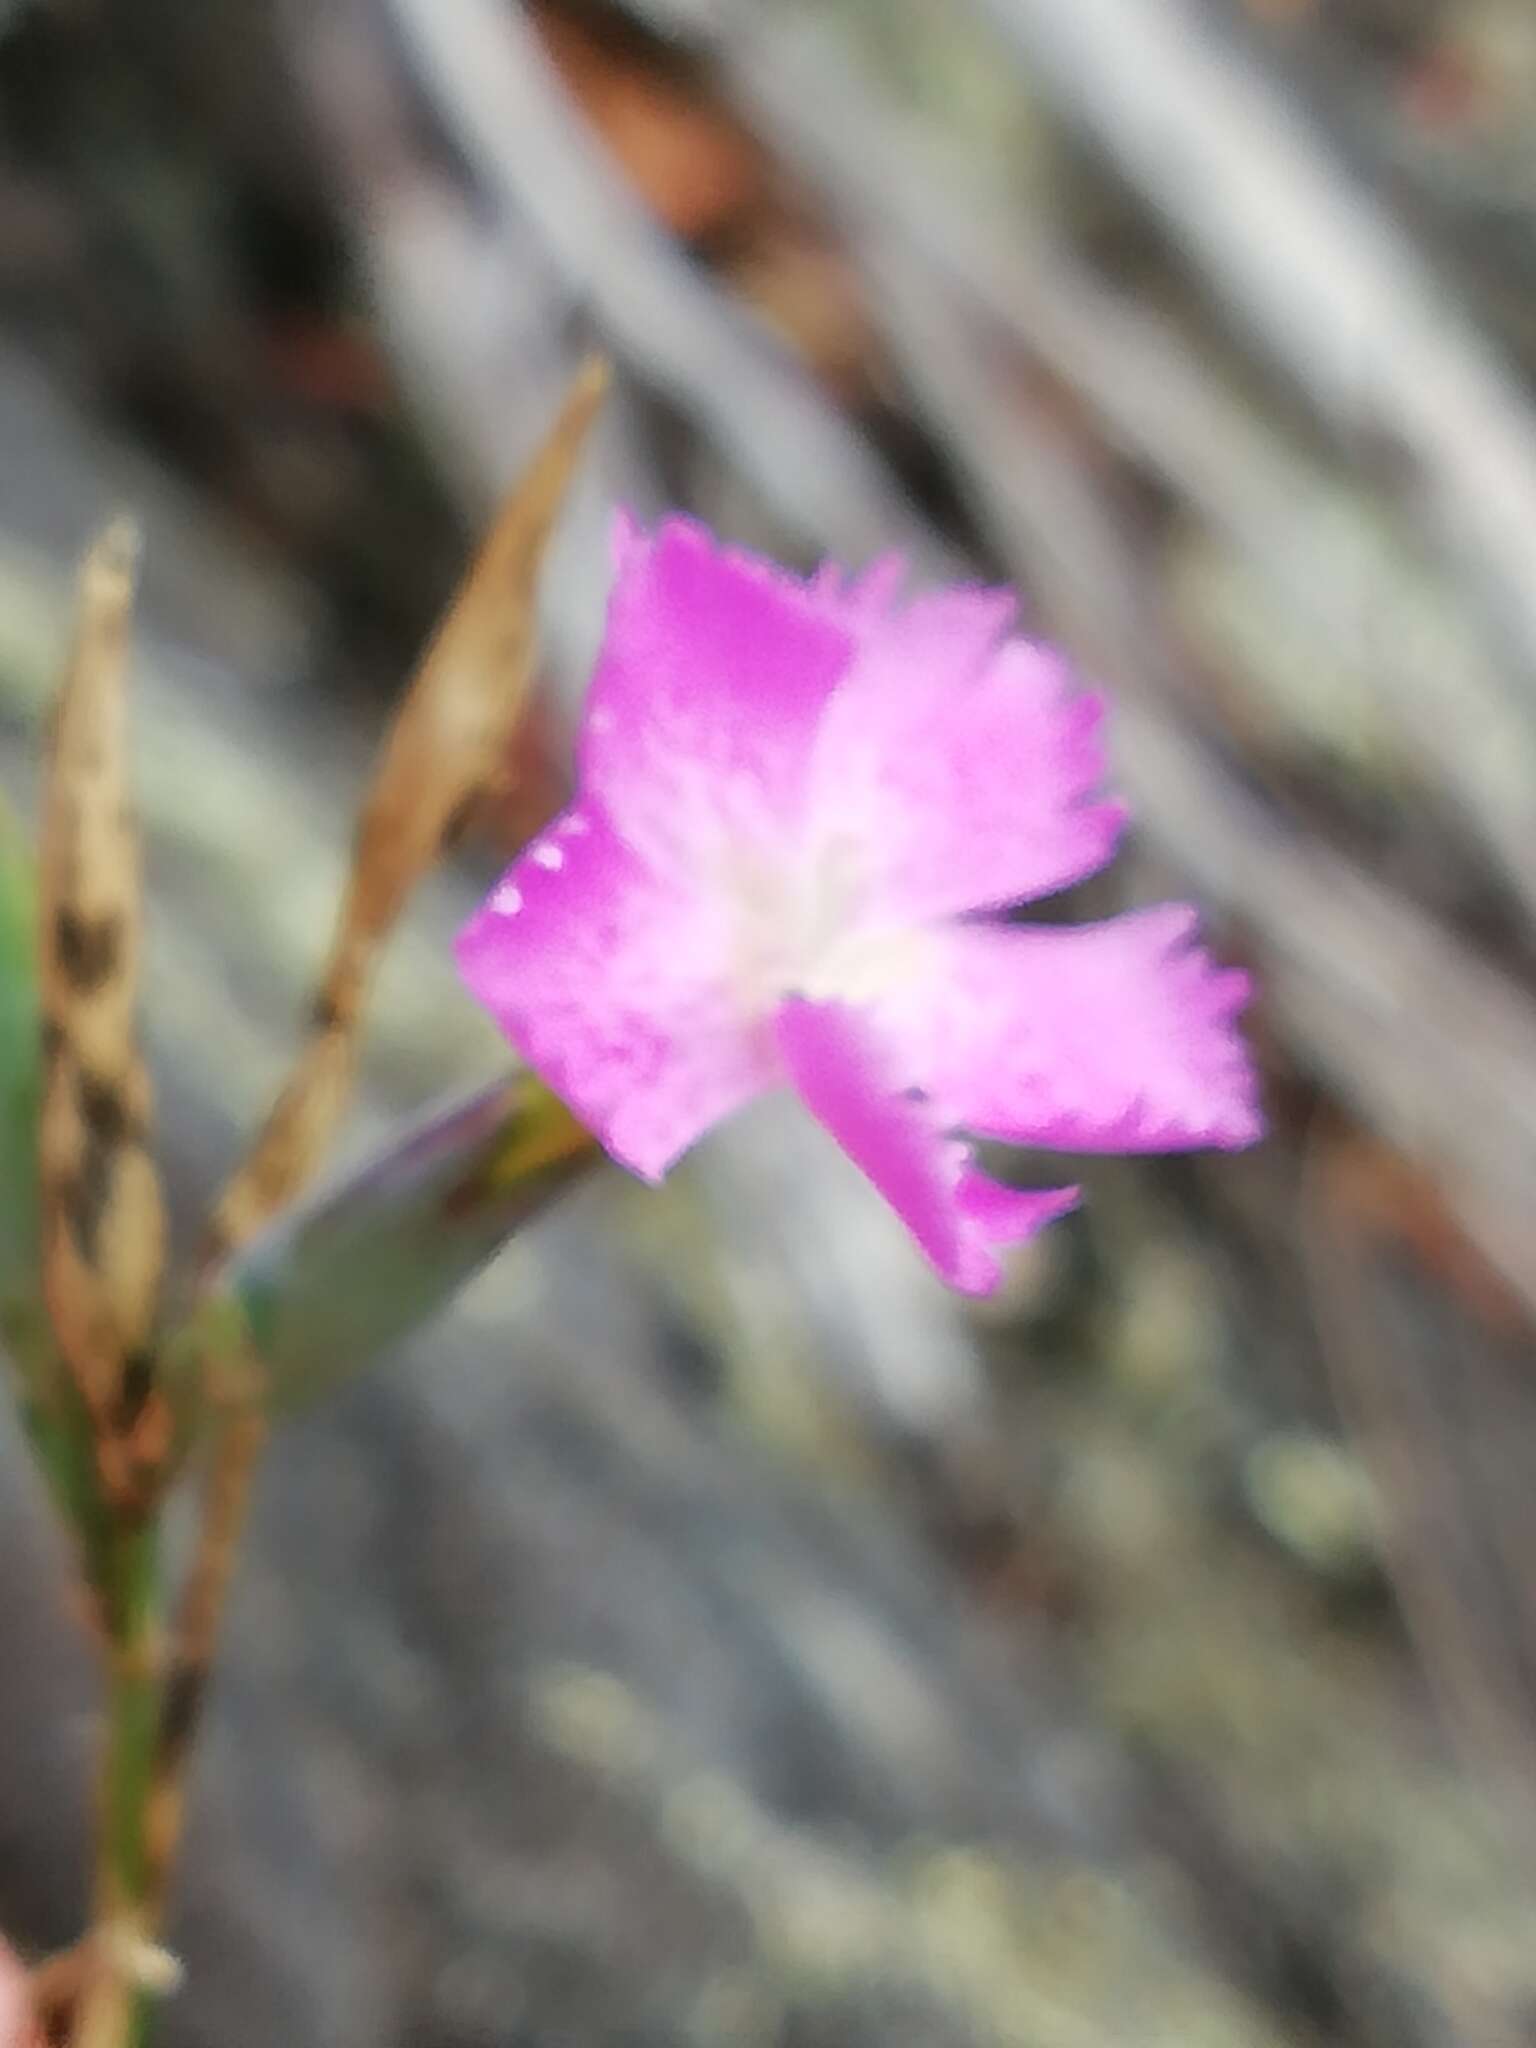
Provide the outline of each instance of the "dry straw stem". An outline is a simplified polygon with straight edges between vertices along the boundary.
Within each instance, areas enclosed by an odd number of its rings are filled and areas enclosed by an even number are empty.
[[[148,1345],[164,1260],[164,1215],[159,1181],[148,1147],[152,1098],[135,1031],[141,908],[139,845],[129,803],[125,695],[138,537],[130,523],[118,521],[89,552],[79,578],[74,641],[55,714],[44,793],[39,874],[43,1073],[39,1142],[43,1288],[61,1354],[91,1417],[109,1487],[125,1490],[134,1465],[154,1457]]]
[[[536,647],[538,575],[549,538],[608,381],[607,366],[595,357],[582,366],[548,439],[508,498],[426,651],[384,746],[360,820],[351,871],[331,948],[312,1009],[309,1033],[270,1118],[218,1204],[210,1233],[209,1260],[225,1256],[295,1195],[320,1164],[346,1104],[356,1061],[363,1004],[380,949],[415,885],[434,864],[474,801],[501,776],[528,695]]]
[[[159,1928],[182,1829],[190,1752],[212,1668],[223,1609],[233,1575],[255,1475],[268,1434],[261,1367],[248,1348],[232,1345],[218,1365],[209,1392],[216,1419],[213,1431],[215,1451],[205,1471],[198,1543],[177,1608],[151,1751],[144,1818],[146,1883],[141,1908],[149,1933]]]

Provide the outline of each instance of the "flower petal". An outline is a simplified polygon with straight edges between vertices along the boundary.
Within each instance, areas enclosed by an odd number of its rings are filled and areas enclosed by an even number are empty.
[[[787,1076],[813,1114],[897,1212],[941,1277],[960,1290],[980,1294],[992,1291],[1001,1279],[996,1246],[1021,1241],[1075,1203],[1076,1189],[1029,1192],[1006,1190],[973,1168],[968,1148],[941,1132],[930,1109],[895,1085],[885,1049],[859,1013],[845,1006],[793,998],[781,1006],[775,1032]]]
[[[841,623],[855,630],[877,623],[896,597],[911,568],[907,557],[898,551],[891,551],[876,558],[855,577],[836,561],[824,561],[809,581],[809,588],[819,607],[831,613]]]
[[[1124,817],[1123,808],[1096,795],[1104,775],[1100,700],[1078,693],[1063,658],[1024,639],[1001,640],[1014,614],[1014,600],[1005,592],[955,587],[891,612],[882,581],[873,582],[876,599],[828,588],[820,593],[828,608],[861,636],[858,659],[829,708],[818,747],[816,784],[823,837],[856,841],[877,863],[868,887],[872,913],[922,919],[1005,906],[1050,894],[1095,871],[1110,858]]]
[[[771,1047],[755,1041],[742,1024],[727,985],[729,935],[717,907],[700,894],[652,876],[595,803],[576,804],[521,856],[459,937],[456,950],[462,977],[531,1067],[565,1100],[612,1155],[646,1178],[657,1178],[702,1132],[777,1078]]]
[[[982,923],[933,934],[926,983],[876,1007],[879,1025],[901,1049],[905,1079],[921,1083],[945,1118],[979,1133],[1064,1150],[1140,1152],[1247,1145],[1263,1133],[1254,1068],[1234,1021],[1250,990],[1246,974],[1217,968],[1193,940],[1197,914],[1185,905],[1164,905],[1086,927],[1019,927]]]
[[[1079,1206],[1082,1191],[1076,1186],[1048,1189],[1014,1189],[996,1181],[971,1165],[962,1170],[957,1195],[963,1213],[980,1228],[988,1242],[1000,1245],[1019,1244],[1036,1235],[1040,1229]]]
[[[648,537],[627,524],[615,528],[616,573],[604,642],[589,696],[579,760],[584,793],[597,799],[642,858],[669,873],[685,876],[698,859],[716,857],[726,838],[744,831],[771,842],[799,815],[814,738],[827,699],[854,656],[852,635],[790,573],[745,552],[720,550],[701,527],[673,518]]]

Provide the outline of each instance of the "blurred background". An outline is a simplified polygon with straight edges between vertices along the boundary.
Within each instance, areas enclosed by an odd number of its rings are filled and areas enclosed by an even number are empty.
[[[369,748],[477,533],[594,339],[620,374],[549,575],[542,689],[508,799],[395,945],[354,1142],[499,1060],[447,967],[446,937],[499,860],[557,804],[606,582],[608,508],[679,506],[796,563],[909,549],[919,572],[1001,578],[1114,696],[1116,776],[1138,810],[1133,849],[1073,909],[1196,895],[1225,953],[1252,966],[1273,1138],[1253,1155],[1088,1165],[1089,1199],[981,1309],[944,1296],[878,1203],[814,1136],[772,1105],[713,1138],[659,1195],[605,1173],[523,1238],[428,1337],[278,1436],[229,1628],[172,1939],[190,1979],[165,2016],[171,2044],[516,2048],[1483,2048],[1536,2041],[1536,19],[1523,0],[440,0],[0,0],[0,782],[25,806],[79,549],[123,503],[148,524],[136,743],[154,889],[147,1018],[184,1231],[272,1094],[324,937]],[[7,1420],[0,1466],[0,1926],[38,1953],[81,1924],[92,1690],[54,1534]]]

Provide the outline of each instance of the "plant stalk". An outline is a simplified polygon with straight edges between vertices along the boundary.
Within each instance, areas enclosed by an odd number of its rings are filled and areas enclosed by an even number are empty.
[[[111,1544],[108,1583],[101,1589],[108,1661],[105,1744],[99,1797],[96,1890],[91,1956],[71,2036],[71,2048],[142,2048],[147,2038],[151,2001],[144,1979],[158,1920],[156,1864],[151,1832],[155,1753],[162,1697],[158,1516],[118,1525]]]

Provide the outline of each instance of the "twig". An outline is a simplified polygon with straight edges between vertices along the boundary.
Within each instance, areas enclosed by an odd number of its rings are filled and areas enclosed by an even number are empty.
[[[143,1890],[150,1931],[159,1925],[181,1835],[188,1766],[217,1647],[218,1636],[261,1455],[268,1436],[264,1380],[257,1362],[238,1339],[229,1338],[217,1359],[211,1360],[211,1423],[206,1451],[198,1541],[171,1630],[165,1676],[149,1741],[143,1834]]]
[[[358,826],[353,861],[328,957],[311,1010],[309,1033],[268,1121],[220,1200],[210,1227],[207,1262],[222,1259],[306,1183],[322,1159],[350,1095],[365,1002],[379,954],[413,889],[437,860],[466,813],[503,772],[531,685],[536,638],[536,587],[545,547],[608,380],[605,366],[595,360],[579,372],[560,416],[525,475],[517,482],[426,651],[384,743]]]

